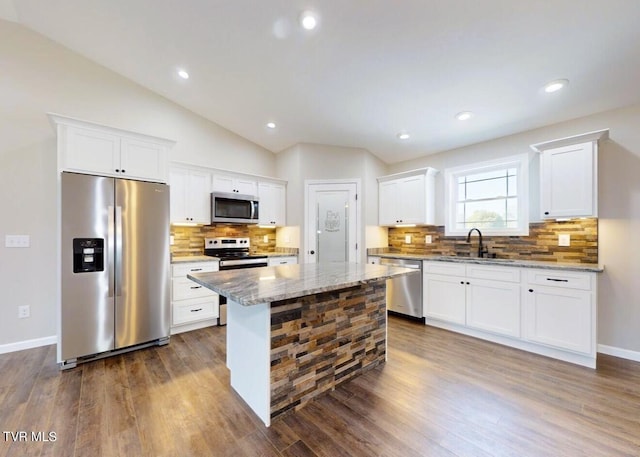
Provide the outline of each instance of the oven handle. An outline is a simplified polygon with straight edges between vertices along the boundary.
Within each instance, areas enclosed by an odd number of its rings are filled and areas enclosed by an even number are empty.
[[[221,261],[219,271],[225,271],[239,269],[251,268],[264,267],[268,266],[267,262],[254,263],[246,264],[241,264],[223,265]]]

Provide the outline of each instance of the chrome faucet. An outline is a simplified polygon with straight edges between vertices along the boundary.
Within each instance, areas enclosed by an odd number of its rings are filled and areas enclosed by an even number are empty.
[[[472,228],[468,233],[467,239],[467,243],[471,243],[471,235],[473,231],[477,231],[479,238],[478,253],[478,257],[483,258],[485,254],[489,253],[487,249],[483,247],[482,235],[481,231],[477,228]]]

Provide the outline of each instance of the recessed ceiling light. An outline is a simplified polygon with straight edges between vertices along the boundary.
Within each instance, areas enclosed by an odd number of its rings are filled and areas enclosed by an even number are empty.
[[[273,122],[268,122],[266,125],[266,127],[270,129],[274,129],[276,128],[276,124]]]
[[[455,118],[461,121],[465,121],[468,120],[474,116],[474,115],[472,112],[468,111],[462,111],[464,112],[460,112],[455,115]]]
[[[558,79],[560,80],[555,80],[550,82],[544,86],[544,88],[545,92],[550,93],[558,91],[565,87],[570,82],[566,79]]]
[[[303,28],[307,30],[312,30],[316,28],[318,24],[318,18],[316,14],[310,11],[306,11],[301,14],[300,19],[300,23]]]
[[[178,75],[182,78],[186,80],[187,79],[189,79],[189,73],[186,71],[182,69],[178,70]]]
[[[410,134],[408,132],[404,131],[397,133],[396,137],[401,140],[407,140],[410,138]]]

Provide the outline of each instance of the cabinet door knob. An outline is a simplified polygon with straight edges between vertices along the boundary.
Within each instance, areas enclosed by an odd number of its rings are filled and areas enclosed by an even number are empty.
[[[124,169],[122,169],[121,172],[124,173],[127,171]]]
[[[310,253],[309,254],[313,255],[316,253],[314,252],[316,251],[312,250],[308,252]]]
[[[534,292],[534,290],[532,289],[527,290],[530,292]]]
[[[116,172],[120,172],[120,169],[115,169]]]
[[[464,281],[460,281],[460,284],[464,285]]]
[[[549,215],[549,212],[547,211],[544,212],[545,215]]]

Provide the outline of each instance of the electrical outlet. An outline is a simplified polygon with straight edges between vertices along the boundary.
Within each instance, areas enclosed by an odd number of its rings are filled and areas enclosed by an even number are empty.
[[[30,306],[28,305],[20,305],[22,306],[18,306],[18,318],[23,319],[21,318],[26,318],[30,317]]]
[[[269,242],[269,238],[268,235],[264,235],[263,237],[263,241],[264,243],[268,243]]]
[[[407,244],[411,244],[411,235],[405,235],[405,243]]]
[[[30,247],[30,235],[5,235],[5,247],[10,248],[26,248]]]
[[[558,239],[558,246],[569,246],[571,245],[570,238],[570,234],[559,234]]]
[[[170,236],[170,245],[174,245],[175,241],[175,240],[174,236]]]
[[[425,244],[431,244],[432,242],[432,236],[430,235],[426,235],[425,238]]]

